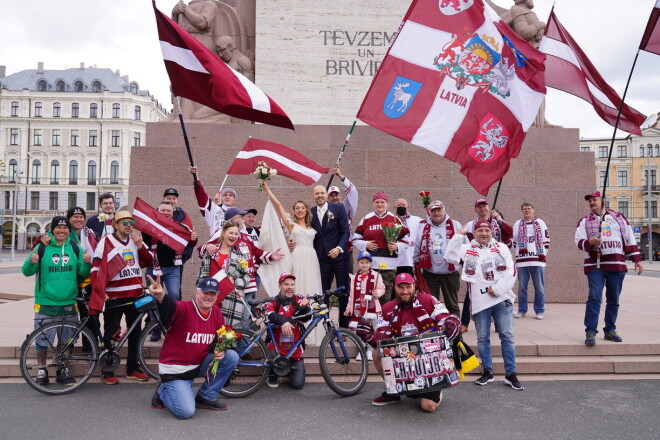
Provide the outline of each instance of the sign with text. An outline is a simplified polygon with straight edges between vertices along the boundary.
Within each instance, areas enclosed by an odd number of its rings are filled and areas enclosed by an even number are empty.
[[[280,0],[276,2],[259,2],[256,13],[256,44],[255,67],[256,84],[280,104],[295,124],[318,125],[351,124],[376,72],[410,4],[410,0],[364,0],[358,3],[347,0],[318,0],[311,2],[302,2],[298,0]]]

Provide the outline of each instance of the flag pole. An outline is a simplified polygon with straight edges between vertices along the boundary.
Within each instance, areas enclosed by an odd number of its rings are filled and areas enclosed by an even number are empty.
[[[194,162],[188,137],[184,121],[181,111],[180,98],[176,95],[176,99],[178,115],[182,131],[187,152],[190,166],[195,167]],[[195,184],[198,181],[197,174],[195,172],[193,176]]]
[[[495,209],[499,195],[502,182],[503,178],[501,178],[498,183],[498,184],[492,207],[491,206],[491,211]]]
[[[345,151],[350,139],[352,133],[356,125],[357,121],[357,119],[355,119],[348,133],[339,155],[335,164],[334,168],[337,168],[344,155]],[[326,191],[328,190],[332,183],[334,177],[334,173],[333,175],[331,175],[328,183],[326,187]]]

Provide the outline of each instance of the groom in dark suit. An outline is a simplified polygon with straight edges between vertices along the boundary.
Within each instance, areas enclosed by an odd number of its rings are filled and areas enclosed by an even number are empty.
[[[312,209],[312,226],[317,232],[314,239],[314,247],[318,257],[320,267],[323,291],[330,290],[334,276],[337,287],[345,286],[347,294],[349,289],[348,280],[349,257],[348,244],[350,232],[347,212],[343,205],[328,203],[326,190],[324,186],[319,185],[314,188],[313,196],[316,204]],[[339,327],[348,327],[349,317],[343,316],[348,302],[348,295],[344,295],[339,298],[340,316]]]

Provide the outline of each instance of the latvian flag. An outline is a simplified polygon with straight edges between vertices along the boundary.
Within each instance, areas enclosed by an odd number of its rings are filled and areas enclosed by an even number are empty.
[[[124,259],[121,254],[122,246],[118,243],[113,234],[109,234],[104,236],[99,242],[93,259],[91,273],[90,273],[92,289],[89,305],[90,311],[100,312],[104,310],[106,297],[106,293],[105,289],[108,281],[113,279],[125,265]]]
[[[660,27],[656,26],[660,17],[660,0],[657,0],[646,27],[640,47],[640,49],[656,54],[660,55]]]
[[[597,114],[610,125],[615,126],[619,107],[622,105],[622,100],[613,88],[609,86],[588,58],[565,28],[561,24],[552,10],[540,46],[540,50],[547,54],[546,63],[546,86],[561,90],[579,97],[592,104]],[[631,107],[623,104],[618,126],[621,130],[641,136],[640,126],[645,121],[646,117]]]
[[[135,221],[135,229],[147,233],[155,239],[154,243],[160,241],[172,249],[178,254],[183,253],[191,238],[191,230],[185,225],[167,217],[155,209],[139,198],[136,198],[134,206],[133,214]]]
[[[162,52],[174,95],[186,98],[225,114],[235,117],[290,129],[294,129],[293,124],[283,110],[269,97],[244,76],[233,69],[176,23],[157,9],[154,0],[153,5]]]
[[[545,94],[543,63],[545,56],[516,34],[481,0],[444,1],[432,0],[413,0],[398,33],[380,67],[358,113],[358,118],[373,127],[461,164],[461,171],[476,190],[485,196],[490,186],[508,172],[511,158],[517,157],[528,129],[534,121]]]
[[[249,138],[243,147],[227,172],[227,174],[236,174],[240,175],[251,174],[255,171],[258,162],[265,162],[268,166],[277,170],[277,174],[293,179],[308,186],[318,181],[322,175],[328,172],[328,168],[323,168],[310,159],[293,149],[276,143],[258,139]]]

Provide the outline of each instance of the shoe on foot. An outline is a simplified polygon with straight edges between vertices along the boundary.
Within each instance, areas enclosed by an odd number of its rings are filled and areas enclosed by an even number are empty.
[[[161,384],[160,382],[156,385],[156,389],[152,397],[151,401],[151,405],[153,409],[163,409],[164,407],[164,403],[160,397],[159,392],[159,388]]]
[[[68,368],[61,368],[63,369],[58,369],[56,373],[56,382],[60,384],[69,385],[76,383],[76,380],[71,376],[69,371]]]
[[[217,399],[213,400],[208,400],[196,394],[195,401],[196,403],[195,407],[199,409],[205,409],[217,411],[223,411],[228,409],[228,405],[224,402]]]
[[[157,334],[155,332],[151,334],[150,341],[152,342],[156,342],[160,340],[161,340],[161,335],[159,334],[161,333]]]
[[[369,361],[373,361],[373,352],[372,350],[368,350],[367,353],[367,358]]]
[[[614,342],[622,342],[622,338],[619,336],[615,330],[607,332],[606,332],[604,336],[604,339],[607,340]]]
[[[48,370],[44,369],[39,369],[38,372],[36,382],[37,385],[42,386],[49,384]]]
[[[383,392],[380,396],[372,400],[372,405],[377,406],[383,406],[400,402],[400,396],[398,395],[388,395],[387,393]]]
[[[491,371],[485,369],[481,376],[475,382],[475,384],[479,385],[484,386],[494,381],[494,377]]]
[[[357,361],[361,361],[362,359],[361,352],[358,352],[358,353],[355,359]]]
[[[595,346],[596,344],[596,340],[595,338],[596,334],[592,332],[586,332],[585,345],[590,346]]]
[[[518,312],[519,313],[514,313],[514,318],[524,318],[526,317],[526,313]]]
[[[277,376],[273,375],[270,375],[268,381],[268,386],[272,388],[277,388],[279,385],[279,379]]]
[[[119,383],[119,379],[111,373],[112,374],[104,375],[102,377],[102,381],[106,384],[111,385],[115,385]]]
[[[536,319],[539,320],[543,320],[544,318],[544,314],[542,313],[538,313],[540,314],[536,314]]]
[[[524,390],[524,388],[518,379],[516,373],[512,373],[508,375],[505,375],[504,382],[505,384],[510,386],[515,390]]]
[[[149,380],[149,376],[141,371],[140,370],[136,370],[131,373],[126,375],[127,380],[128,379],[133,379],[139,381],[147,381]]]

